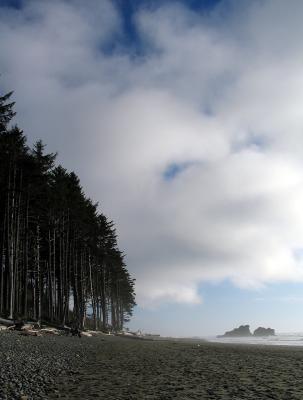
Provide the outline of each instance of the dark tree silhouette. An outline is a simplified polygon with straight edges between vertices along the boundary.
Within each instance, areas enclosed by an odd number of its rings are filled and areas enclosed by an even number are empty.
[[[46,154],[44,144],[39,140],[31,150],[26,143],[26,137],[18,127],[9,128],[9,123],[15,114],[13,110],[14,102],[9,102],[12,92],[0,97],[0,244],[1,248],[0,269],[0,316],[8,318],[34,319],[39,323],[46,321],[61,325],[68,324],[81,328],[122,330],[124,324],[131,316],[135,304],[134,281],[128,273],[124,260],[124,256],[118,248],[114,224],[98,211],[98,206],[85,196],[78,178],[74,172],[68,172],[61,166],[55,166],[56,154]]]
[[[10,98],[13,93],[14,92],[10,92],[1,97],[0,95],[0,132],[4,132],[6,128],[11,119],[14,117],[15,113],[13,110],[14,102],[8,103],[7,102]]]

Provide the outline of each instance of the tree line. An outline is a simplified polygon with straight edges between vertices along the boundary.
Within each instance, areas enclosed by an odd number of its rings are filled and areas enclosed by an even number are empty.
[[[86,197],[81,187],[79,179],[74,172],[69,172],[61,166],[55,166],[56,154],[47,154],[42,141],[37,141],[31,149],[27,144],[26,137],[17,126],[10,127],[10,123],[15,114],[10,92],[0,98],[0,257],[0,316],[5,318],[33,320],[40,324],[44,321],[61,325],[75,325],[80,329],[88,328],[106,330],[121,330],[124,324],[131,316],[135,303],[134,282],[126,268],[123,254],[118,248],[114,223],[97,210],[99,206]]]

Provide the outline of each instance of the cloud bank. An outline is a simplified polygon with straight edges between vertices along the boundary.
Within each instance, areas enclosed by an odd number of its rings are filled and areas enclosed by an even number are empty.
[[[281,0],[233,2],[224,0],[212,11],[196,13],[179,3],[170,2],[154,8],[141,7],[132,18],[140,42],[140,52],[136,51],[137,42],[127,48],[123,44],[123,22],[115,3],[108,1],[80,1],[25,1],[21,9],[1,8],[0,20],[1,84],[4,90],[14,90],[17,103],[17,121],[32,142],[41,137],[51,151],[59,150],[59,161],[79,175],[87,193],[100,203],[102,210],[116,221],[121,247],[126,251],[128,267],[137,280],[138,304],[144,307],[165,302],[198,303],[202,301],[198,291],[200,283],[230,280],[237,286],[253,288],[275,282],[303,281],[303,112],[303,82],[302,1],[294,0],[290,5]]]

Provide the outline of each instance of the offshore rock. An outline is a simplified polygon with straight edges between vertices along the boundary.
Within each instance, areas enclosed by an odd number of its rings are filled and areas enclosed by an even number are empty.
[[[220,337],[243,337],[252,336],[252,334],[250,331],[250,326],[248,325],[242,325],[238,328],[236,328],[230,331],[225,332],[225,334],[223,335],[217,336]]]
[[[254,331],[253,335],[256,336],[275,336],[275,330],[270,328],[259,327]]]

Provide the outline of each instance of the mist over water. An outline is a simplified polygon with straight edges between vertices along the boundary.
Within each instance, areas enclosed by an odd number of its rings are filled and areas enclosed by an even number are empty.
[[[280,333],[274,336],[264,337],[232,337],[234,338],[228,337],[220,338],[212,336],[204,337],[207,341],[216,343],[243,344],[265,345],[286,346],[303,346],[303,332],[298,333]]]

